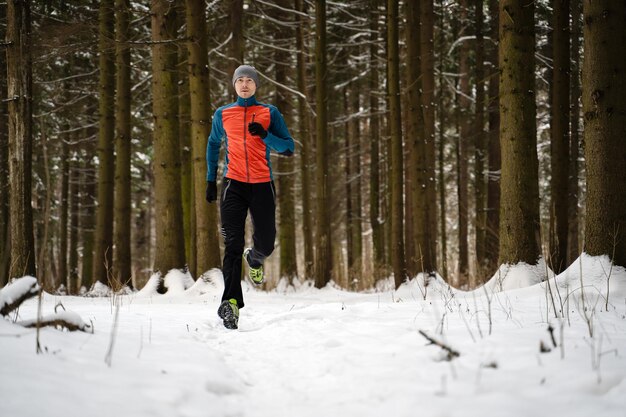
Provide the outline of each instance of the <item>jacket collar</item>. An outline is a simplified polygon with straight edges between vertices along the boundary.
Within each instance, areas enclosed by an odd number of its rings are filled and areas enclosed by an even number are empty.
[[[258,104],[258,103],[255,96],[254,95],[246,99],[239,97],[237,99],[237,103],[239,106],[246,107],[252,106]]]

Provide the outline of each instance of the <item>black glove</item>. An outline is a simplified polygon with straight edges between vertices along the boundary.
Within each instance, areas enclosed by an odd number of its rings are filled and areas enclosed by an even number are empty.
[[[260,123],[256,122],[250,122],[248,126],[248,130],[251,135],[258,136],[262,139],[266,137],[268,132],[266,131]]]
[[[208,181],[207,183],[206,194],[206,198],[207,202],[211,203],[217,200],[217,185],[215,181]]]

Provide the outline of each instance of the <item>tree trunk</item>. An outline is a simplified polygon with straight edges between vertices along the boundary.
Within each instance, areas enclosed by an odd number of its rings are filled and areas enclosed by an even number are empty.
[[[177,118],[178,105],[177,100],[176,70],[177,64],[177,49],[175,44],[170,41],[176,38],[176,9],[166,0],[151,0],[152,22],[153,80],[154,146],[154,161],[153,165],[155,202],[155,216],[157,233],[154,270],[159,272],[164,276],[172,269],[185,269],[185,251],[182,218],[182,208],[180,190],[180,157]]]
[[[570,61],[571,65],[570,92],[570,128],[569,161],[568,200],[568,234],[567,265],[573,262],[580,256],[579,235],[579,212],[578,207],[579,185],[579,156],[580,138],[579,134],[580,124],[580,61],[581,57],[580,52],[581,20],[582,5],[580,0],[571,0],[571,20],[572,24]]]
[[[94,226],[96,222],[96,198],[97,186],[96,182],[97,174],[97,169],[94,162],[96,151],[95,141],[85,141],[82,151],[83,155],[83,163],[82,170],[84,174],[81,178],[81,214],[80,225],[82,236],[83,247],[82,260],[81,283],[88,291],[94,283],[93,273],[94,247]],[[86,128],[83,135],[88,138],[96,133],[94,128]]]
[[[68,273],[68,221],[69,199],[69,178],[70,172],[69,145],[69,134],[65,133],[61,140],[62,157],[61,164],[61,194],[59,222],[59,247],[58,270],[58,282],[67,286],[69,281]],[[65,124],[64,130],[69,130],[69,126]],[[69,288],[65,290],[69,292]]]
[[[279,211],[278,234],[280,257],[280,277],[288,280],[289,284],[293,284],[293,280],[297,277],[296,238],[296,223],[294,189],[295,177],[292,173],[295,169],[294,158],[278,156],[277,166],[278,204]],[[276,64],[275,71],[275,79],[278,85],[282,85],[287,85],[290,71],[290,52],[283,49],[276,49],[274,56]],[[287,91],[283,88],[278,86],[276,92],[276,105],[284,116],[287,127],[292,125],[293,106]],[[293,0],[281,0],[276,2],[277,6],[274,17],[279,21],[287,25],[291,24],[292,13],[286,12],[293,3]],[[285,27],[278,27],[274,38],[277,43],[283,44],[286,38],[290,43],[293,38],[292,30]]]
[[[486,220],[485,253],[485,279],[489,279],[489,274],[496,272],[499,255],[500,187],[501,153],[500,147],[499,108],[499,83],[498,58],[498,47],[493,43],[489,41],[489,59],[493,66],[489,79],[488,94],[488,123],[489,127],[488,144],[488,170]],[[490,36],[495,43],[498,39],[499,33],[499,13],[497,0],[489,0],[489,11],[491,19],[490,30]]]
[[[32,134],[32,69],[31,46],[31,1],[9,0],[7,8],[7,28],[6,39],[8,44],[6,48],[7,66],[7,97],[12,98],[8,103],[9,164],[11,249],[9,277],[18,277],[26,275],[36,276],[36,269],[31,198]]]
[[[584,32],[584,50],[582,96],[584,120],[584,136],[587,183],[585,239],[585,252],[592,256],[609,255],[616,265],[626,266],[626,189],[623,184],[626,173],[626,147],[623,142],[626,135],[626,54],[622,51],[626,41],[626,3],[606,0],[583,2]]]
[[[348,128],[348,133],[352,150],[348,153],[349,157],[350,175],[348,179],[350,186],[351,209],[349,213],[352,248],[352,253],[353,257],[352,262],[348,264],[349,272],[349,284],[353,290],[358,290],[363,280],[362,268],[363,260],[362,221],[361,168],[361,136],[359,118],[355,116],[359,112],[360,106],[360,86],[353,84],[350,89],[349,106],[351,118]]]
[[[536,143],[536,109],[534,89],[534,3],[525,4],[512,0],[502,0],[499,4],[500,41],[499,46],[500,94],[500,129],[502,166],[501,189],[500,230],[503,232],[500,239],[500,263],[513,265],[522,262],[532,265],[536,265],[541,255],[538,183],[538,165]]]
[[[195,275],[199,276],[214,267],[219,267],[221,258],[219,247],[216,205],[208,204],[205,199],[206,179],[206,147],[210,128],[209,87],[209,74],[206,31],[206,9],[204,0],[187,0],[186,9],[187,36],[189,37],[188,50],[188,62],[191,115],[191,124],[194,198],[195,206],[196,266]]]
[[[377,93],[380,89],[379,85],[378,56],[379,52],[378,43],[378,16],[380,4],[380,0],[370,0],[370,43],[369,58],[370,64],[369,83],[370,105],[369,135],[370,139],[370,226],[372,230],[372,237],[374,257],[373,262],[373,269],[375,280],[382,276],[385,268],[385,248],[384,231],[380,207],[385,198],[381,198],[381,192],[380,188],[381,180],[380,176],[381,170],[380,157],[381,141],[380,134],[379,104]]]
[[[131,96],[130,66],[131,62],[130,49],[127,43],[129,39],[130,5],[130,0],[115,0],[116,20],[116,78],[115,139],[116,145],[114,223],[114,243],[115,249],[113,261],[113,268],[116,288],[126,285],[132,288],[131,233]]]
[[[437,265],[437,212],[435,170],[435,133],[434,92],[435,88],[434,71],[434,47],[433,43],[434,21],[434,8],[432,0],[420,2],[420,20],[421,24],[420,41],[420,58],[422,74],[422,108],[424,116],[424,150],[425,166],[424,183],[418,185],[425,190],[425,197],[427,202],[425,222],[421,227],[425,230],[423,240],[419,246],[421,258],[422,272],[430,275],[436,271]]]
[[[404,237],[403,182],[403,159],[400,96],[398,32],[398,2],[394,0],[387,0],[387,30],[388,34],[387,45],[387,75],[389,86],[389,98],[391,145],[391,171],[392,175],[391,182],[391,240],[392,264],[396,289],[407,279],[407,274],[405,262]]]
[[[438,113],[439,129],[438,134],[439,138],[438,145],[438,160],[439,164],[438,168],[439,190],[439,209],[442,214],[439,219],[440,223],[441,257],[441,266],[440,273],[442,277],[451,283],[448,276],[447,253],[447,232],[446,205],[445,159],[445,127],[446,113],[444,105],[444,92],[447,88],[444,84],[444,75],[442,70],[439,70],[439,92],[437,100],[438,106]],[[444,32],[446,25],[445,18],[447,14],[443,11],[439,13],[440,17],[439,40],[438,46],[439,50],[443,51],[445,47],[445,39]],[[444,68],[444,54],[439,54],[439,65],[440,69]]]
[[[6,181],[0,182],[0,288],[4,287],[8,282],[10,246],[9,207],[9,201],[10,183]],[[8,152],[9,148],[8,133],[6,92],[7,92],[6,61],[6,55],[3,50],[0,54],[0,178],[8,178],[9,172]],[[0,21],[6,21],[6,7],[0,7]]]
[[[243,28],[244,0],[231,0],[230,7],[230,28],[232,37],[230,41],[229,59],[227,67],[229,70],[228,77],[232,76],[236,68],[240,65],[244,63],[244,43]],[[236,94],[234,93],[235,101],[236,99]]]
[[[315,284],[316,288],[323,288],[331,279],[333,264],[330,219],[330,207],[331,197],[329,191],[328,171],[329,167],[328,156],[328,142],[327,109],[328,105],[327,96],[326,19],[326,0],[316,0],[315,4],[316,26],[316,45],[315,54],[316,64],[315,68],[316,80],[316,109],[317,113],[316,126],[316,190],[317,210],[316,239]]]
[[[570,39],[569,22],[569,0],[553,0],[553,55],[551,121],[551,201],[549,238],[550,246],[549,252],[551,269],[557,274],[561,272],[567,267],[568,211],[569,142],[569,113],[570,71],[569,48]]]
[[[53,186],[50,172],[49,139],[42,120],[40,126],[41,131],[39,140],[37,145],[40,152],[38,152],[36,162],[33,166],[43,185],[41,192],[36,194],[38,198],[37,205],[43,212],[43,219],[48,219],[52,218],[51,208],[52,204],[52,197],[55,187]],[[52,222],[43,220],[38,228],[36,237],[37,257],[36,269],[40,272],[38,279],[42,286],[50,291],[54,291],[58,288],[51,273],[54,268],[53,261],[51,238],[50,238]]]
[[[474,173],[475,177],[475,231],[476,235],[475,240],[476,260],[479,267],[471,284],[473,288],[483,282],[485,261],[486,219],[487,187],[485,170],[487,159],[487,140],[484,129],[485,123],[485,71],[484,67],[485,53],[485,46],[483,29],[484,17],[483,8],[484,0],[475,0],[474,6],[475,12],[475,23],[474,30],[476,38],[475,79],[476,93],[474,127],[475,161]]]
[[[114,47],[112,42],[114,31],[114,7],[113,0],[103,0],[100,4],[99,29],[99,64],[100,70],[99,103],[98,178],[98,195],[97,218],[95,233],[95,243],[93,265],[93,278],[108,286],[110,285],[109,273],[112,266],[112,253],[114,200],[114,113],[115,67]]]
[[[311,141],[313,137],[309,128],[310,124],[310,119],[307,104],[307,98],[298,96],[299,131],[299,135],[302,145],[300,149],[302,193],[301,197],[302,201],[302,224],[304,255],[304,278],[312,278],[314,271],[314,243],[312,217],[311,188],[311,164],[310,160],[311,148]],[[296,31],[298,76],[297,74],[298,89],[302,94],[307,94],[307,75],[305,49],[305,31],[308,26],[308,19],[299,14]],[[295,0],[295,9],[302,13],[306,14],[306,3],[302,0]]]
[[[147,185],[145,187],[141,187],[132,195],[137,209],[133,217],[133,224],[134,228],[133,239],[133,275],[135,288],[142,288],[149,277],[146,272],[150,271],[151,264],[152,236],[151,218],[153,198],[152,197],[152,183],[153,183],[151,171],[148,167],[142,167],[142,173],[140,177],[140,182]]]
[[[461,42],[459,53],[459,83],[458,106],[460,128],[457,149],[457,174],[458,216],[459,220],[458,229],[459,263],[459,268],[457,282],[459,286],[464,287],[469,286],[469,258],[468,237],[469,185],[469,158],[472,138],[471,119],[471,97],[469,56],[470,46],[468,40]],[[468,17],[468,0],[461,1],[460,26],[463,28],[467,27]],[[459,37],[467,36],[467,33],[461,30]]]
[[[79,278],[78,271],[79,226],[80,227],[79,219],[80,211],[80,174],[78,162],[78,154],[74,151],[70,165],[69,192],[70,203],[69,240],[69,252],[67,288],[68,294],[77,294]],[[76,143],[77,134],[72,134],[72,144]]]
[[[410,182],[407,187],[407,203],[413,207],[413,217],[414,231],[408,239],[412,239],[412,252],[407,251],[407,258],[415,267],[411,275],[422,270],[421,249],[420,245],[423,241],[425,232],[423,226],[426,222],[427,208],[427,201],[425,197],[425,189],[419,186],[427,181],[425,177],[426,169],[424,131],[424,122],[421,104],[421,93],[422,89],[420,59],[420,11],[419,2],[407,2],[406,40],[407,48],[407,62],[408,118],[406,141],[409,157]]]
[[[346,282],[344,288],[347,288],[353,277],[351,268],[355,261],[352,224],[353,221],[352,216],[354,211],[353,206],[352,189],[350,181],[352,175],[351,170],[351,158],[350,153],[352,146],[352,138],[350,135],[350,119],[349,93],[349,86],[345,86],[340,95],[342,99],[342,107],[340,111],[344,118],[341,137],[344,139],[344,145],[341,150],[344,160],[344,175],[341,181],[344,188],[343,193],[343,199],[345,206],[345,236],[346,242],[345,247],[347,270]],[[340,130],[339,125],[336,130]],[[347,55],[344,59],[348,59]],[[331,114],[335,113],[331,111]]]
[[[180,143],[181,173],[181,198],[183,214],[183,223],[185,247],[185,256],[189,270],[196,276],[196,258],[197,252],[196,243],[195,212],[192,158],[191,118],[190,87],[187,58],[188,52],[187,48],[178,48],[179,69],[176,74],[178,89],[178,135]],[[185,16],[186,10],[181,7],[177,13],[178,21],[176,27],[186,26]]]

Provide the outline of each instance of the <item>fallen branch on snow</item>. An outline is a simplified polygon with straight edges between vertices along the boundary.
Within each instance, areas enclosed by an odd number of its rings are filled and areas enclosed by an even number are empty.
[[[79,330],[84,332],[93,333],[93,327],[89,324],[85,323],[78,314],[70,311],[66,311],[57,313],[43,317],[38,321],[35,319],[18,322],[17,324],[27,328],[46,327],[53,327],[62,329],[66,329],[69,331],[74,331]]]
[[[26,276],[15,280],[4,288],[0,290],[0,315],[5,316],[9,314],[12,311],[16,309],[25,301],[37,295],[40,289],[40,288],[35,277]]]
[[[419,329],[419,333],[431,343],[428,344],[433,344],[442,348],[446,353],[446,361],[450,361],[455,358],[460,356],[460,353],[442,342],[435,339],[428,335],[423,331]]]
[[[40,288],[35,277],[26,276],[15,280],[0,290],[0,315],[5,316],[20,306],[25,301],[39,294]],[[80,330],[80,331],[93,333],[93,326],[84,322],[77,313],[67,311],[63,311],[38,319],[27,320],[15,323],[24,327],[30,328],[53,327],[73,331]]]

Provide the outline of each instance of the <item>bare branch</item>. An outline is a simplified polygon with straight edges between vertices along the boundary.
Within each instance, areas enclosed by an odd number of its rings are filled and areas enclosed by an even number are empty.
[[[442,342],[435,339],[426,334],[423,330],[419,330],[419,334],[420,334],[425,338],[432,344],[436,345],[442,348],[447,354],[446,360],[450,361],[455,358],[460,356],[460,353]]]
[[[27,328],[31,328],[52,327],[64,329],[71,331],[75,331],[77,330],[89,333],[93,333],[93,326],[85,323],[76,313],[70,312],[62,312],[43,317],[39,320],[34,319],[18,322],[17,324]]]

